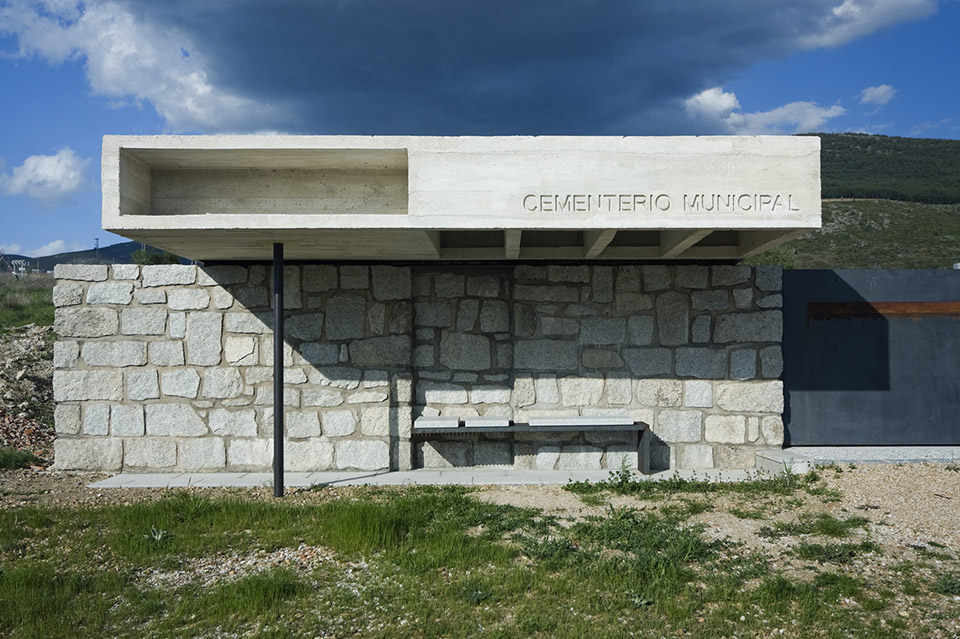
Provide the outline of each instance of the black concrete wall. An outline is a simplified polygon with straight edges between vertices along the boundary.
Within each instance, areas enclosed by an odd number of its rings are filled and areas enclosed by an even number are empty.
[[[863,270],[796,270],[783,272],[784,330],[785,445],[960,445],[960,271]]]

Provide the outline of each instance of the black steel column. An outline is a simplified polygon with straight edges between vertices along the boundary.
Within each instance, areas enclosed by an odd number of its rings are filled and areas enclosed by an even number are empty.
[[[282,243],[274,243],[273,261],[274,347],[274,497],[282,497],[284,493],[284,480],[283,475],[284,465],[283,446],[284,424],[284,368],[283,364],[284,346],[284,304],[283,300],[284,278],[284,260]]]

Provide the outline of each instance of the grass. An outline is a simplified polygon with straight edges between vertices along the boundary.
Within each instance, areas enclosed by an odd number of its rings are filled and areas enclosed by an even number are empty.
[[[761,537],[769,539],[777,539],[787,536],[815,535],[836,538],[846,538],[850,536],[852,531],[859,528],[864,528],[870,521],[863,517],[852,517],[841,520],[828,513],[821,513],[813,517],[802,515],[796,520],[791,522],[777,522],[772,527],[768,526],[761,527],[758,533]]]
[[[873,551],[869,541],[824,546],[798,545],[794,551],[841,567],[800,580],[784,572],[767,556],[706,534],[698,516],[715,507],[710,495],[694,495],[689,482],[673,481],[653,492],[665,501],[652,511],[606,505],[601,514],[566,522],[537,510],[484,503],[460,486],[321,492],[319,503],[303,504],[230,498],[211,499],[193,492],[177,492],[150,503],[76,508],[25,507],[0,511],[0,637],[149,637],[238,636],[279,637],[352,636],[375,637],[647,637],[812,636],[903,637],[886,602],[895,593],[883,594],[856,574],[843,572],[843,560]],[[330,549],[322,562],[271,565],[259,572],[243,572],[205,584],[191,566],[220,566],[236,558],[315,547]],[[724,489],[745,510],[760,494],[782,495],[783,483]],[[839,537],[860,522],[804,518],[804,526]],[[153,585],[144,578],[182,570],[187,578]],[[625,477],[616,477],[604,487],[635,491]],[[929,593],[941,585],[910,581],[912,586]],[[842,597],[856,597],[861,608],[843,607]],[[793,491],[804,492],[806,483],[793,477]],[[889,620],[887,626],[876,626],[878,615]]]
[[[936,542],[928,542],[930,547],[920,544],[908,544],[906,545],[916,551],[918,555],[926,559],[945,560],[952,560],[957,558],[953,555],[943,551],[944,547],[943,545]],[[935,550],[930,548],[935,548]]]
[[[938,593],[947,595],[960,596],[960,573],[950,573],[948,574],[944,574],[937,578],[933,585],[933,590]]]
[[[824,495],[835,496],[839,493],[823,484],[821,475],[812,472],[802,477],[788,472],[769,478],[758,475],[753,479],[737,482],[715,482],[693,478],[687,478],[676,474],[666,479],[655,481],[649,481],[628,470],[613,471],[609,479],[597,482],[582,481],[578,482],[570,481],[564,488],[583,499],[605,494],[629,495],[645,499],[657,500],[666,495],[699,495],[723,493],[758,497],[781,496],[790,496],[801,490],[813,495]]]
[[[822,544],[807,542],[802,542],[793,549],[793,554],[798,558],[821,563],[827,563],[846,564],[851,562],[857,557],[865,553],[879,553],[882,549],[876,544],[869,541],[857,543]]]
[[[765,519],[767,507],[765,503],[758,506],[747,508],[732,508],[729,512],[739,519],[752,520],[760,520]]]
[[[0,330],[31,324],[46,326],[52,325],[54,320],[54,308],[52,302],[52,292],[54,281],[51,277],[41,275],[33,276],[25,276],[16,281],[11,277],[5,275],[0,278]]]
[[[27,468],[31,465],[42,465],[46,462],[30,453],[16,449],[0,447],[0,469],[5,470]]]

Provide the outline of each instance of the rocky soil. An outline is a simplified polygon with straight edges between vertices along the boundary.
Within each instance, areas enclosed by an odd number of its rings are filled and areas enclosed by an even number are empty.
[[[10,447],[30,452],[45,460],[52,461],[54,432],[53,425],[52,357],[54,337],[53,327],[28,325],[0,333],[0,447]]]

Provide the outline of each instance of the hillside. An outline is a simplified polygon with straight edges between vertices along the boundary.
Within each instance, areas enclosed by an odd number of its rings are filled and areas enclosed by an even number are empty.
[[[30,270],[38,268],[42,271],[51,271],[56,264],[67,263],[101,264],[124,263],[130,263],[134,261],[132,257],[133,252],[142,249],[140,242],[128,241],[100,248],[96,251],[92,249],[80,251],[62,253],[36,258],[28,258],[20,255],[10,254],[4,254],[4,258],[9,262],[19,259],[24,259],[28,261]]]
[[[876,198],[940,204],[960,203],[960,140],[922,139],[851,133],[836,134],[817,134],[821,139],[821,190],[823,198]]]
[[[822,220],[823,228],[752,259],[748,263],[774,263],[793,268],[949,268],[960,259],[960,141],[893,137],[852,133],[818,135],[821,139]]]
[[[752,263],[775,263],[792,268],[838,268],[859,269],[882,268],[921,269],[951,268],[952,264],[960,261],[960,204],[940,205],[882,200],[859,200],[853,201],[824,202],[822,209],[823,228],[748,261]]]

